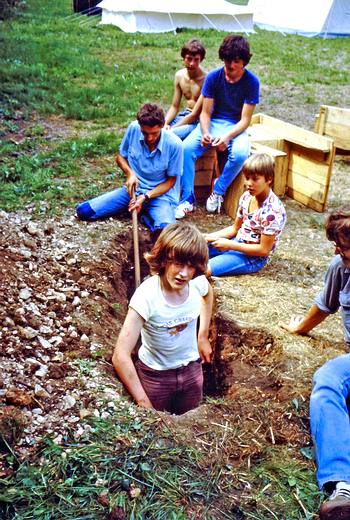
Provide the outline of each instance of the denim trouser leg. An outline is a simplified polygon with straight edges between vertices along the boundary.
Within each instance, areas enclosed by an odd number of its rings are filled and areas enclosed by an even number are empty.
[[[240,172],[245,161],[248,157],[250,152],[250,140],[247,131],[244,131],[233,139],[230,142],[228,146],[228,157],[223,170],[215,185],[214,192],[223,196],[226,192],[230,185]]]
[[[127,210],[130,200],[125,186],[101,195],[77,206],[77,215],[83,220],[93,221],[104,218],[114,216],[123,211]],[[141,221],[143,213],[145,217],[143,221],[149,228],[152,232],[156,229],[161,229],[171,223],[175,223],[175,209],[173,204],[165,198],[160,197],[151,200],[143,205],[141,213]],[[87,213],[88,217],[86,217],[86,205],[92,210]],[[85,215],[81,215],[81,208],[85,211]]]
[[[320,368],[314,375],[313,386],[310,402],[310,415],[311,431],[316,451],[317,471],[317,479],[321,489],[328,482],[345,481],[350,483],[350,420],[347,399],[350,393],[350,354],[345,354],[329,361]]]
[[[125,186],[124,186],[115,190],[105,193],[86,202],[79,204],[76,209],[78,217],[84,220],[92,221],[117,215],[120,212],[127,209],[130,199]],[[86,207],[90,208],[90,211],[86,212]]]
[[[247,274],[251,274],[257,272],[263,268],[267,262],[268,257],[254,256],[250,256],[238,251],[228,251],[222,252],[209,245],[209,255],[210,259],[208,264],[211,270],[212,276],[231,276]]]
[[[149,227],[152,232],[158,229],[162,229],[169,224],[176,222],[175,217],[175,209],[174,205],[170,203],[170,201],[165,198],[159,198],[151,199],[144,207],[142,210],[142,214],[145,214],[145,224]],[[150,219],[146,218],[149,215]]]
[[[228,149],[228,158],[225,166],[220,176],[215,184],[215,194],[224,195],[232,182],[240,171],[250,152],[250,142],[248,132],[244,131],[229,142]],[[199,124],[195,129],[184,141],[184,167],[182,181],[182,189],[181,202],[188,200],[194,191],[195,163],[196,159],[202,155],[210,146],[203,148],[200,144],[202,136]],[[233,123],[220,119],[212,119],[210,127],[210,133],[214,138],[223,135],[233,129]]]
[[[176,127],[172,128],[171,131],[176,135],[183,141],[196,127],[197,125],[197,123],[193,124],[189,124]]]
[[[195,129],[191,132],[183,142],[184,152],[184,159],[183,174],[181,180],[181,193],[180,202],[182,203],[188,200],[194,199],[194,189],[195,167],[195,163],[197,158],[204,154],[204,152],[211,146],[203,147],[201,145],[202,134],[199,123]]]

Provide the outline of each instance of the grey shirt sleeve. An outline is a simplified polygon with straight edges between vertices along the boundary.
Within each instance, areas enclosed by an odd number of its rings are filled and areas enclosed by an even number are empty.
[[[343,264],[340,256],[336,256],[329,266],[325,276],[325,284],[323,289],[316,297],[314,302],[321,311],[331,314],[337,312],[340,306],[339,296],[342,286],[342,274],[343,270],[342,268]]]

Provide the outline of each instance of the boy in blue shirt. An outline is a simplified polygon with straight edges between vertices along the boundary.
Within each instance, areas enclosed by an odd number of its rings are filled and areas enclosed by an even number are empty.
[[[120,145],[120,152],[117,156],[116,161],[118,165],[125,174],[127,179],[124,186],[79,204],[76,209],[78,218],[82,220],[91,221],[116,215],[125,210],[141,212],[141,220],[149,227],[152,232],[161,230],[169,224],[175,222],[174,210],[179,200],[179,187],[183,164],[183,155],[182,144],[179,138],[172,133],[163,130],[165,119],[163,110],[156,105],[148,103],[142,106],[137,115],[137,121],[132,122],[129,126]],[[136,195],[132,198],[133,190]]]
[[[207,76],[202,90],[203,102],[200,118],[200,123],[184,141],[184,171],[182,181],[181,203],[176,210],[176,218],[182,218],[188,212],[193,211],[194,191],[195,162],[211,145],[220,151],[228,150],[228,158],[225,166],[220,176],[215,183],[213,192],[206,202],[207,212],[219,212],[226,191],[241,169],[250,152],[250,145],[247,130],[256,105],[259,101],[259,81],[257,77],[245,68],[251,57],[249,43],[243,36],[231,35],[224,39],[219,49],[219,58],[225,63],[222,68],[210,72]]]

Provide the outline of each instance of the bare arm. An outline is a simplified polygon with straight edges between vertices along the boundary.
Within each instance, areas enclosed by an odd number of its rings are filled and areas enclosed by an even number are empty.
[[[297,334],[306,334],[319,324],[325,320],[329,314],[325,312],[318,308],[316,304],[313,304],[307,313],[304,317],[300,316],[293,316],[289,323],[280,323],[280,327],[292,333]]]
[[[208,293],[203,298],[200,314],[200,322],[198,336],[198,347],[200,356],[203,361],[209,363],[211,360],[212,348],[209,342],[209,329],[212,312],[213,300],[213,289],[209,283],[208,289]]]
[[[230,239],[236,236],[242,224],[242,219],[237,217],[236,218],[233,225],[224,228],[215,232],[204,234],[205,239],[210,243],[217,239],[222,238]]]
[[[135,173],[131,168],[129,164],[127,159],[122,156],[123,155],[118,154],[116,157],[116,162],[118,166],[119,166],[126,176],[127,180],[126,181],[126,186],[128,193],[131,198],[133,190],[133,188],[136,192],[138,185],[138,181],[137,177]]]
[[[144,321],[142,317],[130,307],[119,335],[112,359],[112,363],[119,377],[137,404],[147,408],[153,408],[153,407],[140,381],[133,362],[131,358],[131,354],[138,340]]]
[[[233,241],[226,238],[218,238],[210,241],[211,245],[217,249],[223,251],[227,251],[231,250],[238,251],[244,253],[249,256],[261,256],[265,257],[269,255],[274,245],[275,241],[275,235],[261,235],[260,243],[249,243]]]
[[[173,96],[172,103],[165,117],[165,125],[169,125],[174,119],[178,113],[181,102],[182,96],[182,91],[179,82],[178,74],[175,74],[174,85],[174,92]]]
[[[161,183],[148,192],[147,193],[150,199],[156,198],[163,194],[167,192],[175,185],[176,181],[176,177],[168,177],[165,181]],[[138,212],[142,207],[143,203],[145,202],[146,198],[143,193],[135,199],[131,199],[129,206],[129,211],[133,211],[135,208]]]
[[[200,116],[200,123],[202,135],[202,140],[201,142],[202,146],[206,146],[212,143],[213,139],[209,132],[210,128],[212,108],[213,108],[214,100],[213,98],[208,98],[204,97],[203,99],[201,115]]]
[[[243,106],[241,118],[232,128],[229,132],[217,138],[213,141],[212,145],[217,147],[220,152],[226,149],[229,142],[235,137],[240,134],[247,129],[250,124],[253,113],[255,109],[255,105],[245,104]]]

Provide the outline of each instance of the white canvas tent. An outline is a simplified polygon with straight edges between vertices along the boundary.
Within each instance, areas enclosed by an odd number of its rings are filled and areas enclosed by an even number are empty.
[[[101,23],[116,25],[125,32],[132,33],[136,32],[151,33],[158,33],[171,31],[175,32],[177,28],[205,29],[212,28],[225,31],[247,33],[253,32],[253,18],[252,11],[244,7],[232,4],[224,0],[204,0],[104,0],[97,5],[102,8],[102,18]]]
[[[254,24],[263,29],[298,34],[306,36],[322,36],[328,38],[342,36],[350,36],[350,0],[249,0],[248,6],[253,12],[253,16]]]

